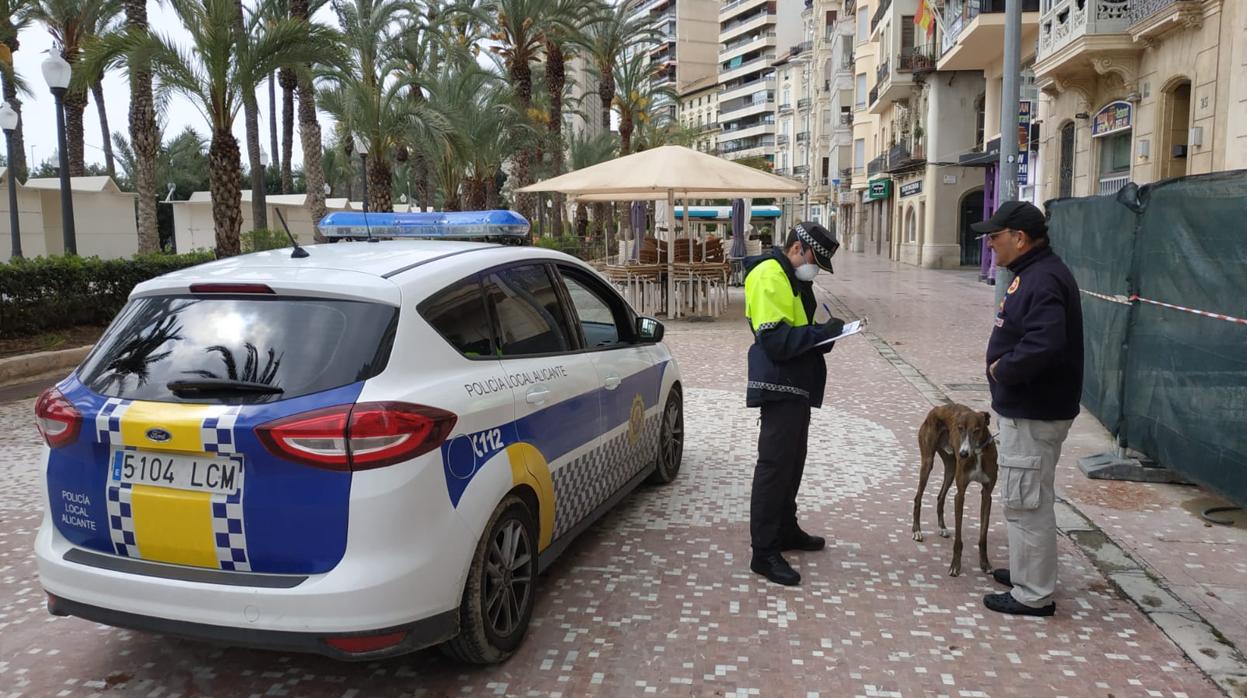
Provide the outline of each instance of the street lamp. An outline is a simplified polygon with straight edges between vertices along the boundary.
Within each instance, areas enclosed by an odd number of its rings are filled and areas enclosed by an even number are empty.
[[[367,157],[368,152],[366,142],[359,136],[354,134],[354,150],[359,153],[361,160],[363,201],[362,199],[363,212],[367,213],[369,209],[368,184]]]
[[[70,82],[72,67],[56,51],[50,50],[48,57],[41,65],[42,73],[54,97],[56,112],[59,158],[59,168],[64,255],[77,255],[70,180],[63,99]]]
[[[16,180],[16,172],[12,166],[14,161],[12,143],[12,135],[19,122],[19,115],[6,103],[0,106],[0,126],[5,132],[7,161],[9,165],[7,172],[11,237],[11,258],[16,259],[22,258],[22,253],[17,199]]]

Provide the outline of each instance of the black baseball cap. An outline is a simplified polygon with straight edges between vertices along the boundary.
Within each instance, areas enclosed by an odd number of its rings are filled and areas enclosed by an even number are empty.
[[[1027,202],[1017,201],[1009,201],[1000,205],[990,219],[976,223],[970,226],[973,231],[983,234],[990,234],[1006,229],[1021,230],[1034,239],[1047,238],[1047,225],[1044,213],[1035,206]]]
[[[831,260],[840,246],[836,234],[816,222],[804,221],[793,226],[792,230],[803,244],[814,251],[817,266],[829,272],[834,273]]]

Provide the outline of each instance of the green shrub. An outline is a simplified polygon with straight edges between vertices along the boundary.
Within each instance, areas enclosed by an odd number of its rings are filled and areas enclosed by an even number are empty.
[[[0,338],[27,336],[73,326],[108,323],[124,304],[135,285],[148,279],[214,259],[212,252],[194,252],[180,255],[151,254],[125,259],[103,260],[97,257],[43,257],[0,264]]]
[[[291,246],[289,238],[284,231],[268,229],[255,229],[240,235],[241,250],[243,254],[268,250],[285,248]]]
[[[580,238],[573,236],[565,236],[560,238],[552,237],[538,237],[534,239],[534,245],[540,248],[559,251],[571,255],[580,257],[582,254],[582,244]]]

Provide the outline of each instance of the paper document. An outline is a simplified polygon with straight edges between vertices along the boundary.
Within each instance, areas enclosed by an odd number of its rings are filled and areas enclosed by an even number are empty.
[[[855,321],[845,324],[841,333],[837,336],[820,342],[815,346],[822,346],[861,332],[868,323],[868,319],[864,318],[861,320]]]

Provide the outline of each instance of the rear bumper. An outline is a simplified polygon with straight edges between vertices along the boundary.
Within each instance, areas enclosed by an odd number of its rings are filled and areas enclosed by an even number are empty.
[[[318,654],[340,660],[353,661],[370,660],[407,653],[446,641],[458,634],[458,610],[449,611],[404,625],[365,632],[327,635],[308,633],[219,626],[147,616],[95,606],[48,594],[48,610],[52,615],[77,617],[106,625],[179,637],[194,640],[220,642],[239,647]],[[405,634],[400,642],[380,650],[360,653],[344,652],[327,643],[326,639],[399,634]]]

